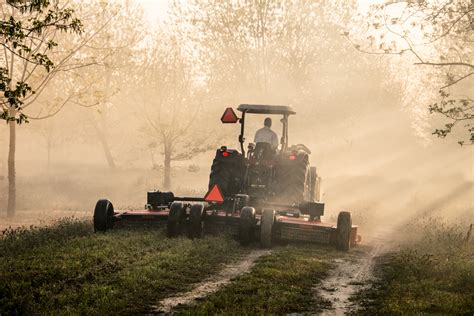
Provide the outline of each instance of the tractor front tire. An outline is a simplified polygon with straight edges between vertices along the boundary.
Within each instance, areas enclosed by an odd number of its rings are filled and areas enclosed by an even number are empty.
[[[204,205],[202,204],[195,204],[191,206],[189,218],[188,235],[189,238],[194,239],[199,239],[203,237],[204,227],[203,228],[204,223],[203,218],[204,209]]]
[[[345,251],[350,251],[350,242],[352,226],[352,220],[350,212],[340,212],[338,216],[337,222],[336,233],[336,246],[338,250]]]
[[[275,212],[274,210],[266,209],[263,212],[261,219],[260,232],[260,243],[262,248],[271,248],[272,246],[273,224],[274,224]]]
[[[239,227],[239,241],[242,246],[247,246],[252,242],[253,238],[253,234],[255,223],[255,216],[256,210],[252,207],[243,207],[240,214]]]
[[[186,215],[185,209],[183,203],[177,202],[173,202],[171,205],[167,222],[167,236],[170,238],[177,237],[180,233],[182,229],[183,222]]]
[[[109,200],[101,199],[96,204],[94,212],[93,221],[94,231],[96,232],[100,231],[101,232],[105,232],[109,229],[113,229],[114,219],[114,209],[112,204]]]

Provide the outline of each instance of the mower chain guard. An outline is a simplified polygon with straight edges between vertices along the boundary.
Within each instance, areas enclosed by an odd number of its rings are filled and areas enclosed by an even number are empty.
[[[153,209],[157,209],[160,207],[168,207],[174,200],[174,194],[171,192],[151,191],[153,192],[147,192],[147,205],[148,205]]]
[[[303,214],[308,215],[312,218],[314,218],[319,217],[324,215],[324,208],[325,204],[324,203],[312,202],[303,202],[299,204],[299,209]]]

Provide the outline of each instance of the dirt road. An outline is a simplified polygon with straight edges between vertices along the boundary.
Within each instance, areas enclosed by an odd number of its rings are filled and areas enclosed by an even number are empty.
[[[152,306],[152,313],[159,314],[167,314],[172,312],[174,308],[185,305],[191,304],[195,301],[203,298],[217,291],[236,277],[251,270],[256,260],[262,256],[270,254],[271,250],[256,249],[251,251],[249,254],[237,261],[226,265],[220,272],[195,286],[191,291],[177,295],[177,296],[167,298],[163,300],[156,306]]]
[[[332,308],[324,311],[320,315],[343,315],[358,310],[359,306],[355,302],[351,301],[351,297],[371,284],[374,277],[373,270],[375,262],[375,258],[387,252],[394,245],[388,242],[391,230],[386,229],[375,232],[365,245],[359,248],[351,249],[352,253],[348,257],[333,260],[336,266],[330,273],[328,277],[315,289],[316,293],[324,299],[330,301]]]

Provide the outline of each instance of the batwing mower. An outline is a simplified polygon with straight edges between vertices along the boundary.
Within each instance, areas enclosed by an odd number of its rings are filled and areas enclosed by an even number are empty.
[[[201,238],[204,234],[225,230],[236,236],[242,245],[247,245],[258,239],[262,247],[269,248],[277,241],[299,241],[332,244],[341,250],[347,251],[361,241],[357,231],[358,227],[352,224],[351,212],[340,212],[335,224],[321,221],[324,211],[324,204],[321,200],[321,181],[316,168],[309,163],[310,150],[303,144],[288,146],[288,120],[295,112],[290,106],[272,105],[240,104],[237,109],[241,114],[240,119],[231,107],[227,108],[221,118],[223,124],[240,123],[239,150],[222,146],[217,150],[212,164],[207,195],[203,197],[179,197],[171,192],[152,191],[147,193],[147,203],[144,210],[126,210],[116,211],[110,201],[105,199],[99,200],[96,205],[93,219],[95,231],[105,232],[110,229],[124,226],[165,225],[170,238],[186,233],[190,238]],[[267,143],[249,143],[245,151],[245,119],[249,114],[281,115],[282,131],[279,149],[275,150]]]

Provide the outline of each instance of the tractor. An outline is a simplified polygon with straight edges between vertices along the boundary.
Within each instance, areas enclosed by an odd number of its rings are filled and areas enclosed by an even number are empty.
[[[98,232],[121,226],[140,226],[148,224],[165,224],[169,238],[185,233],[191,238],[201,238],[204,234],[225,230],[236,236],[242,245],[247,245],[258,239],[262,247],[269,248],[277,241],[299,241],[332,244],[341,250],[346,251],[359,243],[361,239],[357,232],[358,227],[352,224],[351,214],[347,212],[339,212],[336,224],[322,222],[321,218],[324,214],[324,204],[321,200],[321,180],[315,167],[310,165],[309,158],[311,151],[304,144],[289,145],[288,140],[289,116],[296,114],[292,107],[279,105],[240,104],[237,109],[241,114],[240,119],[231,107],[227,108],[221,118],[221,122],[225,124],[240,123],[240,133],[238,137],[240,150],[222,146],[217,150],[212,163],[207,194],[203,197],[178,197],[172,192],[151,191],[147,193],[147,203],[144,210],[133,210],[115,211],[111,202],[105,199],[98,201],[94,212],[94,229]],[[279,148],[275,150],[269,143],[248,143],[245,151],[245,117],[252,114],[261,115],[281,115],[282,131]]]

